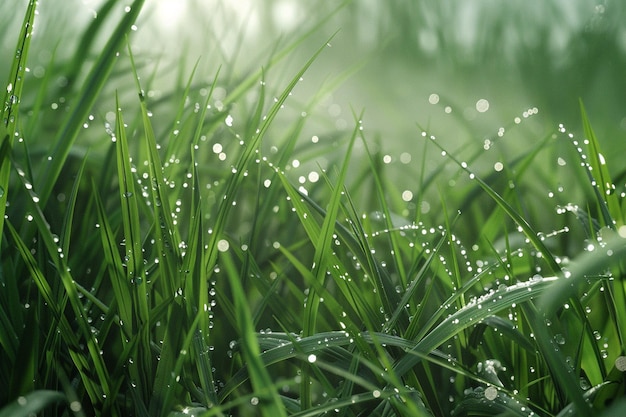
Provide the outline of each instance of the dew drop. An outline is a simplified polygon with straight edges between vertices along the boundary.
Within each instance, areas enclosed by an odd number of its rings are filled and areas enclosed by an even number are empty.
[[[486,398],[491,401],[495,400],[497,398],[498,392],[496,388],[492,386],[489,386],[489,387],[485,389],[484,394],[485,398]]]
[[[488,100],[484,99],[481,99],[476,102],[476,110],[481,113],[482,113],[486,112],[489,108],[489,104]]]
[[[229,247],[229,244],[227,240],[222,239],[217,242],[217,248],[220,252],[224,252],[228,251]]]
[[[77,412],[81,411],[82,407],[81,403],[77,401],[72,401],[70,404],[70,408],[73,412]]]

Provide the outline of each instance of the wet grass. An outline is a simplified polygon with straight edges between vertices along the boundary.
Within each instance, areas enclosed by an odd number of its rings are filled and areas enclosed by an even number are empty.
[[[529,139],[525,148],[509,148],[505,140],[524,130],[529,118],[541,117],[533,107],[480,142],[451,146],[449,138],[438,136],[436,125],[413,128],[412,147],[395,155],[368,126],[367,112],[354,110],[347,128],[340,129],[317,109],[352,68],[305,94],[301,90],[335,38],[324,39],[304,60],[295,55],[322,26],[325,17],[285,43],[278,42],[263,64],[241,74],[230,67],[232,56],[205,73],[200,66],[178,68],[166,88],[156,87],[161,67],[132,45],[133,28],[144,2],[125,5],[112,0],[102,3],[99,19],[119,19],[113,26],[90,21],[75,54],[45,54],[52,64],[27,70],[38,50],[30,31],[37,16],[35,1],[28,5],[8,72],[0,128],[0,229],[2,233],[0,268],[0,387],[0,416],[32,415],[165,416],[285,415],[392,416],[597,416],[621,415],[626,407],[626,327],[624,167],[607,164],[606,139],[599,137],[581,101],[579,133],[558,124]]]

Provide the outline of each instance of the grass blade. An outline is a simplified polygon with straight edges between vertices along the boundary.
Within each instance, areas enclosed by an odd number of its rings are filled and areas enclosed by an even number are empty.
[[[244,173],[255,155],[258,148],[263,138],[293,89],[307,70],[326,47],[326,43],[324,46],[320,47],[304,65],[291,80],[269,110],[257,132],[245,146],[241,155],[236,163],[234,174],[230,176],[223,193],[224,197],[220,204],[208,247],[207,262],[206,270],[212,270],[215,265],[217,254],[217,242],[221,237],[221,232],[224,227],[228,213],[229,213],[236,195],[237,190],[244,177]]]
[[[13,140],[17,131],[20,102],[25,79],[25,75],[30,47],[31,36],[36,12],[37,1],[31,0],[27,8],[16,48],[7,86],[5,91],[0,120],[0,236],[2,236],[4,226],[6,209],[8,200]]]
[[[241,345],[255,395],[259,396],[259,403],[261,415],[268,417],[281,416],[287,415],[276,389],[273,388],[273,384],[269,374],[263,362],[260,357],[261,353],[259,347],[246,295],[241,284],[240,277],[247,275],[236,270],[230,255],[228,252],[222,252],[221,257],[226,270],[232,293],[239,324],[239,330],[242,340]]]
[[[53,148],[50,154],[54,156],[40,175],[37,189],[39,193],[43,208],[46,205],[63,166],[72,147],[100,92],[106,83],[116,61],[116,57],[125,39],[141,10],[144,0],[135,0],[129,7],[128,11],[115,29],[86,79],[77,102],[73,105],[72,110],[62,126],[53,142]]]
[[[436,140],[430,140],[434,145],[442,151],[446,152],[449,158],[470,175],[470,177],[479,184],[479,185],[498,205],[522,230],[524,234],[533,245],[543,256],[549,267],[553,273],[557,274],[562,270],[554,258],[551,252],[545,245],[536,232],[532,228],[528,222],[507,202],[481,178],[470,171],[466,164],[462,163],[457,159],[446,151]]]
[[[0,417],[28,417],[36,414],[40,412],[48,406],[66,401],[65,395],[61,392],[48,390],[37,390],[39,391],[34,391],[24,396],[20,397],[12,403],[0,409]]]
[[[116,144],[117,164],[125,247],[124,260],[126,267],[126,279],[129,280],[132,300],[133,316],[131,323],[126,323],[132,336],[138,338],[137,351],[137,357],[129,366],[131,378],[137,385],[140,392],[139,396],[143,404],[147,404],[153,385],[152,374],[141,370],[146,369],[152,369],[152,357],[150,343],[150,313],[146,294],[148,290],[145,272],[139,213],[139,196],[135,188],[135,179],[131,165],[132,158],[129,153],[124,121],[117,97],[116,98]]]
[[[589,167],[590,173],[594,179],[595,187],[599,190],[598,201],[603,217],[604,225],[610,228],[618,227],[624,224],[622,211],[619,203],[615,185],[611,179],[606,163],[605,158],[601,151],[599,141],[595,134],[587,115],[583,102],[580,99],[579,103],[585,137],[588,139],[588,152],[590,156]]]

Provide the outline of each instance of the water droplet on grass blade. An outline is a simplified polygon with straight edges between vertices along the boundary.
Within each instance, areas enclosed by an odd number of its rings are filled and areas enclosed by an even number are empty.
[[[479,99],[476,103],[476,110],[481,113],[482,113],[486,112],[489,108],[489,104],[488,100],[484,99]]]
[[[492,386],[489,386],[489,387],[485,389],[484,394],[485,398],[486,398],[491,401],[495,400],[497,398],[498,394],[498,392],[496,388]]]

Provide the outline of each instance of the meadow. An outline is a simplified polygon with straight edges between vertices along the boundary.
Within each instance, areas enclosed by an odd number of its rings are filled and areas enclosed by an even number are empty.
[[[570,9],[556,1],[538,11],[511,3],[498,15],[484,15],[491,2],[472,2],[479,9],[455,10],[449,1],[380,5],[370,1],[331,1],[289,10],[289,2],[267,1],[267,10],[283,10],[258,21],[217,1],[209,16],[198,1],[187,2],[189,15],[165,34],[154,2],[108,0],[99,2],[6,1],[0,7],[2,108],[0,139],[0,416],[407,416],[613,416],[626,414],[626,252],[623,75],[626,51],[623,5],[616,1],[590,7],[582,0]],[[459,16],[474,17],[474,26],[455,25]]]

